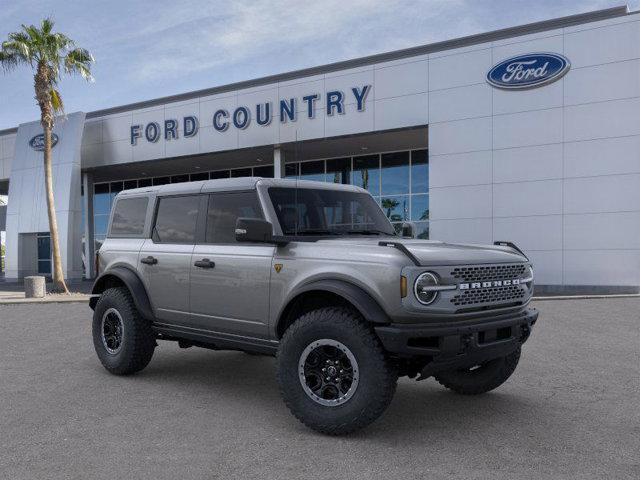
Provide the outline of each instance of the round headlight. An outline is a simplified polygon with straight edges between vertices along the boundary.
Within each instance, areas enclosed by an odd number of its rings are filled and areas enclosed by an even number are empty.
[[[426,272],[420,275],[416,280],[414,286],[414,293],[417,300],[424,305],[428,305],[434,302],[439,291],[430,288],[438,285],[438,279],[434,273]]]

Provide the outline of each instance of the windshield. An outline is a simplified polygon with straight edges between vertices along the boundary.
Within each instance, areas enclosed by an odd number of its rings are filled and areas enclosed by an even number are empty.
[[[366,193],[339,190],[300,188],[274,187],[269,189],[269,195],[275,210],[284,235],[362,235],[366,234],[375,235],[395,235],[394,229],[372,197]]]

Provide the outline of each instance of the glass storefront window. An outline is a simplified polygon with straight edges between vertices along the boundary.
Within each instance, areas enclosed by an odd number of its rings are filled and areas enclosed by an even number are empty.
[[[383,196],[388,195],[409,194],[409,152],[396,152],[396,153],[381,154],[381,183]]]
[[[190,174],[190,181],[197,181],[208,180],[209,176],[208,172],[197,172],[199,173],[194,173]]]
[[[416,222],[414,225],[414,232],[415,238],[422,239],[429,239],[429,223],[427,222]]]
[[[286,163],[285,168],[285,177],[345,184],[353,184],[367,189],[374,197],[399,233],[403,221],[414,221],[416,237],[421,238],[429,238],[429,183],[428,150],[418,150],[318,160]],[[253,167],[200,172],[161,177],[134,179],[94,185],[94,235],[96,250],[105,239],[113,198],[120,190],[179,182],[236,177],[253,176],[272,178],[274,174],[273,165],[260,165]]]
[[[325,182],[325,162],[322,160],[319,161],[314,161],[302,162],[300,165],[300,180],[320,181]]]
[[[108,214],[110,210],[110,196],[109,183],[103,184],[96,184],[94,187],[94,195],[93,202],[94,214]]]
[[[252,169],[250,168],[243,168],[239,169],[232,169],[231,172],[231,177],[233,178],[246,177],[251,177],[252,175]]]
[[[177,175],[171,176],[171,183],[180,183],[189,182],[189,175],[187,174],[183,174],[185,175]]]
[[[170,177],[154,177],[153,180],[153,184],[154,186],[161,185],[169,184],[170,182]]]
[[[380,195],[380,172],[379,155],[366,155],[368,156],[356,157],[353,158],[352,184],[368,190],[372,195],[376,196]]]
[[[429,197],[428,193],[423,195],[412,195],[411,214],[411,221],[423,221],[429,219]]]
[[[411,158],[412,162],[411,171],[411,189],[412,193],[427,193],[429,189],[428,150],[416,150],[411,152]]]
[[[274,174],[274,166],[272,165],[263,165],[265,166],[254,167],[253,170],[253,175],[257,177],[269,178],[273,178]]]
[[[94,231],[95,235],[106,235],[107,231],[109,218],[109,214],[104,215],[94,215]]]
[[[124,181],[124,190],[134,189],[138,187],[138,181],[136,180],[126,180],[128,181]]]
[[[114,200],[117,193],[123,190],[123,183],[124,182],[121,181],[117,182],[111,182],[110,185],[110,200],[109,211],[113,204]]]
[[[289,164],[285,164],[285,178],[297,178],[299,174],[299,163],[287,163]]]
[[[228,170],[222,170],[218,171],[214,171],[210,172],[210,179],[215,179],[230,178],[230,171]]]
[[[338,158],[336,159],[330,159],[326,161],[326,181],[329,182],[343,184],[350,184],[351,162],[351,158]]]
[[[401,222],[409,220],[409,196],[405,195],[404,196],[382,197],[381,202],[381,206],[387,217],[392,222]]]

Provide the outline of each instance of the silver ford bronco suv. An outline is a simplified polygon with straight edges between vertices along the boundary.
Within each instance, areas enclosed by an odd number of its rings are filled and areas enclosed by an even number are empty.
[[[491,246],[450,244],[410,238],[411,224],[406,224],[400,237],[370,193],[358,187],[315,182],[253,178],[238,178],[147,187],[121,192],[114,201],[107,238],[96,255],[98,273],[90,303],[93,312],[93,342],[100,362],[110,372],[121,376],[138,372],[149,363],[159,340],[178,342],[179,346],[242,351],[276,356],[277,380],[286,405],[301,422],[318,431],[333,435],[349,433],[370,424],[384,412],[393,397],[399,375],[421,380],[431,377],[456,393],[472,395],[491,391],[507,380],[515,369],[539,312],[528,307],[533,291],[533,270],[527,258],[515,245],[503,241]]]

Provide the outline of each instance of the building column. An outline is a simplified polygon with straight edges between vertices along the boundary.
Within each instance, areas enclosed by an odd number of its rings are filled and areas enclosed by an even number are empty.
[[[279,145],[274,148],[274,178],[280,179],[281,178],[285,178],[285,164],[284,153]]]
[[[84,274],[86,279],[93,279],[95,276],[95,269],[94,260],[95,256],[94,227],[93,200],[94,189],[93,180],[93,174],[85,172],[82,175],[82,182],[84,194],[83,199],[83,204],[85,216],[84,229],[84,242],[83,251],[85,259],[85,270]]]

